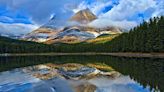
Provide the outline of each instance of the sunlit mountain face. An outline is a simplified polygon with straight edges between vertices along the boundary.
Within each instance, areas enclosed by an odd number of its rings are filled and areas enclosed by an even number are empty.
[[[57,24],[56,26],[56,20],[55,16],[53,17],[45,24],[38,29],[33,31],[30,33],[24,36],[23,35],[23,40],[33,41],[38,42],[47,43],[45,44],[63,43],[73,43],[82,42],[91,39],[93,39],[103,34],[121,34],[122,32],[121,27],[120,29],[117,27],[109,27],[99,28],[93,27],[89,25],[87,25],[97,19],[97,17],[96,15],[92,13],[90,9],[83,9],[76,13],[72,16],[71,16],[69,20],[65,21],[70,24],[69,25],[65,25],[61,28],[58,28]]]
[[[100,35],[104,33],[113,34],[121,33],[128,30],[133,27],[138,25],[144,21],[142,20],[147,20],[152,17],[164,15],[164,6],[163,8],[164,1],[162,0],[105,0],[67,0],[60,0],[60,2],[56,0],[41,0],[43,1],[37,0],[0,0],[0,35],[5,36],[12,37],[27,40],[39,42],[51,43],[60,42],[77,42],[95,38]],[[43,32],[43,30],[46,31],[47,32]]]

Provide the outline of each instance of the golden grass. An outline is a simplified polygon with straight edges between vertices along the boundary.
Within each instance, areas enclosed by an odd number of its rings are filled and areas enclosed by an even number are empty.
[[[111,36],[100,37],[93,39],[88,40],[85,42],[90,43],[104,43],[108,41],[110,41],[117,36],[119,35],[113,35]]]

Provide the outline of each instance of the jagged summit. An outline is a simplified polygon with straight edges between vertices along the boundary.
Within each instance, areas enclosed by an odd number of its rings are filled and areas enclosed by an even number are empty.
[[[41,28],[45,28],[56,29],[56,25],[55,25],[57,21],[56,20],[56,16],[54,16],[56,15],[52,16],[50,20],[45,24],[41,26]]]
[[[96,15],[95,15],[87,8],[88,9],[81,10],[75,14],[75,15],[70,18],[70,21],[75,21],[80,23],[84,23],[82,24],[87,23],[88,23],[96,19],[97,19]]]
[[[96,15],[95,15],[87,8],[88,9],[81,10],[75,14],[70,18],[70,21],[76,22],[84,24],[86,24],[96,19],[97,19]],[[65,24],[66,22],[67,21],[58,20],[54,14],[49,21],[45,24],[40,27],[43,28],[48,28],[55,29],[61,25]]]
[[[55,17],[57,16],[53,15],[50,20],[55,20],[57,18]]]

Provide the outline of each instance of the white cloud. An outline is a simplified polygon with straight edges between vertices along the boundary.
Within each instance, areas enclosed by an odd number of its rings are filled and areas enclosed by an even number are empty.
[[[7,7],[7,10],[10,10],[15,12],[20,11],[25,13],[26,15],[26,16],[30,17],[31,21],[36,24],[43,24],[47,22],[52,14],[54,14],[59,15],[55,17],[61,20],[66,18],[72,15],[73,14],[72,10],[71,10],[74,7],[79,4],[80,0],[59,0],[61,1],[55,0],[0,0],[0,6],[4,6]],[[70,5],[71,7],[71,9],[70,8],[69,10]]]
[[[100,1],[96,1],[91,4],[87,4],[86,0],[85,2],[84,0],[82,3],[81,2],[77,8],[73,9],[74,14],[75,13],[83,9],[89,8],[94,14],[99,15],[100,12],[101,14],[102,8],[103,10],[106,6],[110,6],[111,5],[112,7],[112,1],[105,2],[104,0]]]
[[[117,5],[113,5],[112,1],[115,1],[113,0],[91,0],[94,2],[88,3],[87,4],[87,0],[59,0],[61,1],[55,0],[0,0],[0,5],[8,7],[6,8],[13,11],[22,11],[26,13],[28,18],[29,16],[32,22],[32,23],[42,25],[40,24],[44,24],[50,19],[51,15],[56,15],[55,17],[57,22],[60,21],[64,21],[64,22],[73,15],[73,10],[74,12],[74,13],[82,9],[89,8],[94,14],[98,15],[99,19],[94,21],[88,25],[99,27],[112,26],[118,26],[122,28],[128,29],[133,27],[137,25],[140,21],[142,19],[139,19],[137,15],[138,13],[142,13],[150,8],[154,9],[154,10],[151,16],[153,17],[155,16],[164,15],[164,1],[162,0],[119,0],[119,4]],[[104,13],[102,11],[105,7],[110,6],[115,6],[110,10],[108,12]],[[9,17],[2,16],[0,18],[10,21],[12,21],[12,19],[7,18]],[[137,16],[137,17],[132,20],[129,20],[129,18],[133,18],[133,16]],[[29,28],[22,28],[26,30]],[[9,24],[10,26],[15,24]],[[146,19],[149,19],[147,16]],[[2,23],[0,24],[1,26],[2,24]],[[158,5],[157,3],[158,1]]]
[[[164,5],[163,7],[164,1],[159,2],[159,4],[157,4],[157,1],[153,0],[120,0],[118,5],[115,5],[112,9],[105,13],[101,13],[98,17],[100,18],[96,20],[89,24],[91,26],[99,27],[116,26],[124,29],[128,29],[127,30],[134,27],[135,26],[136,26],[142,21],[140,17],[138,17],[138,14],[143,13],[147,10],[149,9],[153,9],[156,11],[151,15],[154,16],[164,15]],[[94,7],[96,11],[97,8],[95,7]],[[99,6],[97,6],[98,7],[99,9]],[[150,18],[145,18],[148,19]]]
[[[133,27],[137,26],[137,22],[135,21],[129,21],[125,20],[117,21],[113,21],[107,18],[102,18],[98,19],[88,24],[88,25],[93,27],[102,28],[110,26],[113,26],[118,27],[124,29],[129,29]]]
[[[97,78],[89,80],[90,83],[95,85],[97,86],[97,90],[94,92],[147,92],[146,90],[149,88],[145,88],[145,89],[136,82],[133,80],[129,78],[131,77],[127,76],[121,76],[119,77],[114,79],[106,78]],[[139,89],[141,90],[138,90]]]
[[[76,13],[81,10],[84,9],[88,8],[87,7],[87,5],[83,0],[83,2],[79,4],[77,8],[73,9],[73,12]]]
[[[11,18],[6,16],[0,16],[0,20],[2,21],[11,22],[15,21]]]
[[[28,24],[24,24],[18,23],[12,24],[0,23],[0,33],[3,34],[8,34],[17,35],[26,34],[38,28],[38,26],[36,25]]]
[[[127,19],[132,16],[138,13],[141,13],[149,8],[154,7],[155,7],[156,2],[153,0],[128,0],[124,1],[126,0],[121,0],[119,4],[120,5],[115,6],[108,12],[102,15],[101,16],[101,17],[106,18],[113,20],[123,20]]]
[[[155,8],[155,12],[152,14],[152,18],[153,17],[164,15],[164,1],[162,0],[160,1],[159,1]]]

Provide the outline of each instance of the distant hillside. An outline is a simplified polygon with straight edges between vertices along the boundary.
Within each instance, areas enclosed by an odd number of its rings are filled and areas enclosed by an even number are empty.
[[[25,41],[17,40],[5,37],[0,36],[0,53],[33,53],[38,52],[51,51],[45,48],[49,48],[52,47],[44,44],[42,44],[28,41]]]

